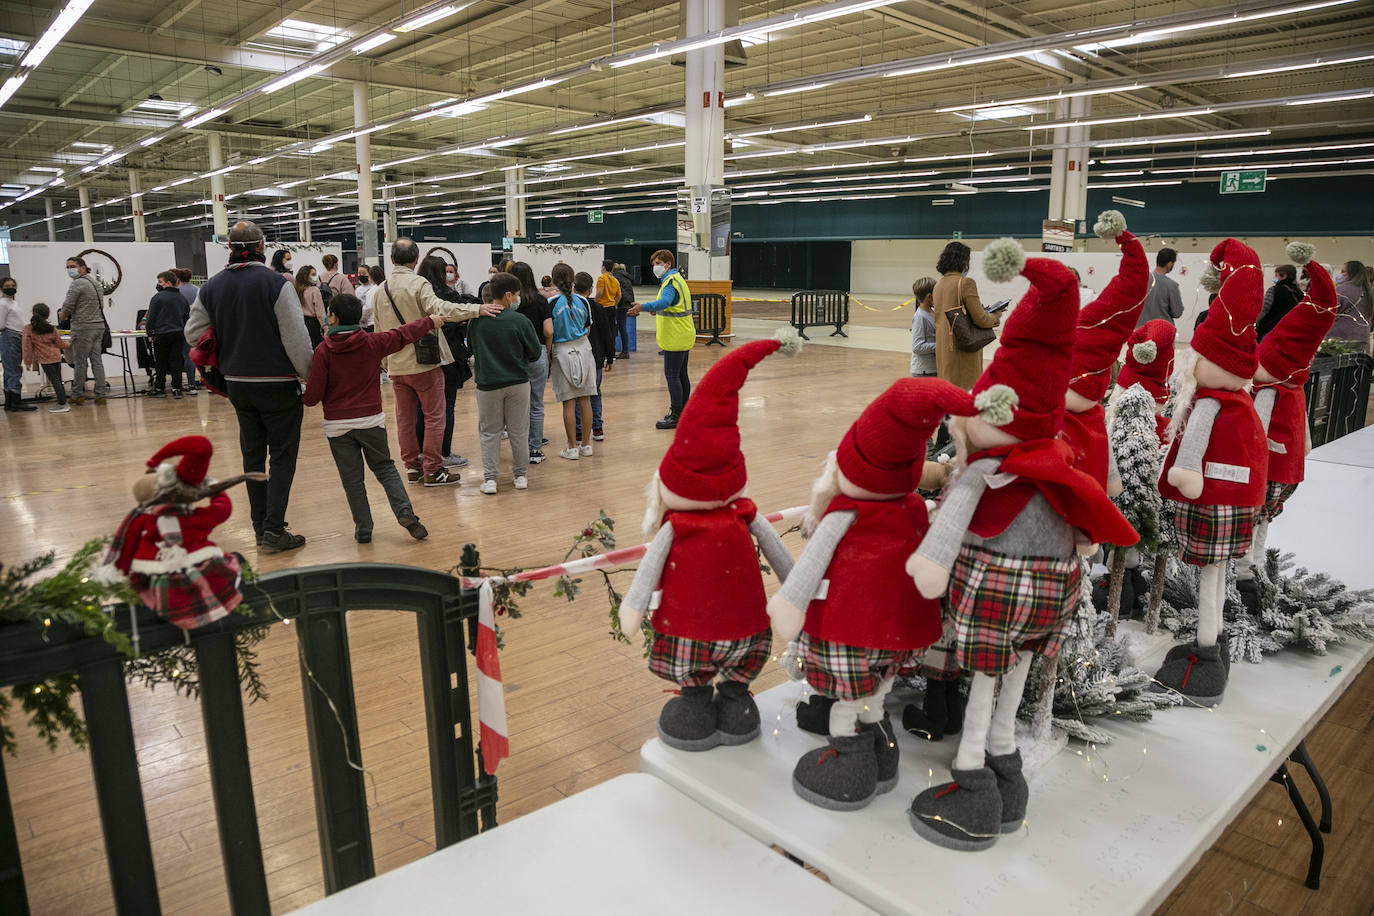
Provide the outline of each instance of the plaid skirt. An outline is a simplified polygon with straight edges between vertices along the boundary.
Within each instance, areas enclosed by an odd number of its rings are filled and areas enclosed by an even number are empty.
[[[233,555],[226,555],[207,559],[186,570],[168,573],[134,573],[130,575],[130,585],[147,607],[182,629],[191,630],[224,617],[240,604],[242,598],[239,589],[239,563]]]
[[[1271,521],[1282,513],[1285,503],[1298,487],[1298,483],[1286,484],[1270,481],[1267,486],[1265,506],[1262,511],[1264,521]]]
[[[895,678],[901,668],[920,656],[917,652],[870,649],[814,638],[803,631],[798,640],[800,653],[804,659],[807,681],[819,694],[843,700],[854,700],[872,696],[877,693],[880,681]]]
[[[1180,557],[1186,563],[1197,566],[1211,565],[1245,555],[1251,545],[1255,520],[1260,510],[1255,507],[1227,506],[1207,506],[1169,500],[1168,503]]]
[[[656,675],[684,687],[704,686],[711,683],[718,673],[722,679],[750,683],[759,676],[769,656],[772,636],[770,628],[760,633],[737,640],[702,641],[656,633],[649,658],[649,670]]]
[[[964,668],[998,677],[1014,668],[1024,650],[1054,658],[1079,601],[1082,564],[1077,558],[1011,557],[965,543],[951,572],[949,598],[956,636],[955,661]]]

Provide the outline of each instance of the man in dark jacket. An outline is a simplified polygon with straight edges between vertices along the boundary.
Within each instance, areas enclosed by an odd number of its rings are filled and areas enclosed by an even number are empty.
[[[247,483],[252,522],[260,549],[269,554],[303,547],[306,538],[288,531],[285,517],[298,454],[302,418],[301,383],[308,377],[312,353],[299,298],[286,276],[266,266],[264,233],[252,222],[243,221],[231,228],[229,264],[202,286],[185,327],[185,337],[194,347],[208,331],[214,331],[219,367],[227,382],[228,396],[237,413],[244,472],[269,470],[268,481]]]
[[[620,288],[620,300],[615,310],[615,325],[614,330],[619,339],[620,347],[618,358],[626,359],[630,358],[628,331],[628,312],[635,303],[635,295],[633,282],[628,272],[623,264],[615,264],[611,272],[612,276],[618,281]]]
[[[1302,300],[1304,293],[1297,283],[1296,269],[1293,265],[1283,264],[1275,267],[1275,281],[1266,294],[1264,307],[1256,323],[1257,338],[1261,339],[1272,330],[1283,317]]]
[[[182,399],[182,379],[183,373],[182,344],[184,340],[184,329],[189,317],[189,305],[177,287],[177,276],[170,271],[162,271],[156,278],[156,292],[151,299],[145,317],[145,329],[154,358],[155,369],[154,384],[147,394],[152,397],[166,397],[167,375],[171,374],[174,399]]]

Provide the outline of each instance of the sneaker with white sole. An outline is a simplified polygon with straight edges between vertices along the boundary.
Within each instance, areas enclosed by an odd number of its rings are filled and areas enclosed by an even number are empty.
[[[600,442],[605,440],[605,436],[604,429],[594,429],[592,437],[594,441]]]
[[[576,447],[562,449],[559,453],[560,457],[570,460],[578,460],[580,456],[580,450]]]
[[[53,414],[66,413],[70,412],[71,408],[65,405],[53,406],[48,408],[48,412]]]
[[[516,476],[514,479],[514,488],[518,490],[524,490],[528,488],[528,481],[526,476]]]
[[[447,469],[442,468],[435,474],[423,476],[423,487],[437,487],[455,485],[461,484],[461,475],[450,474]]]
[[[539,464],[546,461],[547,457],[541,449],[531,449],[529,453],[529,462],[532,464]]]
[[[462,456],[455,453],[442,457],[441,462],[444,467],[459,468],[468,466],[469,460]]]
[[[408,483],[419,483],[422,481],[423,475],[422,471],[417,469],[407,469],[406,475]]]
[[[583,456],[592,456],[594,452],[593,446],[591,444],[588,444],[580,446],[580,454]]]
[[[492,495],[497,493],[497,482],[493,479],[485,479],[480,487],[480,493],[487,495]]]

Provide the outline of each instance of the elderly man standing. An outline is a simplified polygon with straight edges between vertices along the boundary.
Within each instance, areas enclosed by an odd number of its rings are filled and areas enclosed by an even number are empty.
[[[269,470],[269,480],[247,483],[252,522],[258,545],[265,554],[302,548],[306,538],[288,531],[285,516],[296,466],[303,413],[301,382],[308,377],[312,352],[297,291],[286,276],[266,266],[264,234],[252,221],[236,223],[230,231],[229,265],[202,285],[185,328],[186,339],[195,345],[208,330],[214,330],[220,370],[227,381],[229,398],[237,413],[244,472]]]
[[[392,383],[401,456],[406,467],[408,481],[434,487],[460,484],[462,478],[443,467],[440,454],[445,422],[444,378],[441,367],[454,361],[443,334],[432,334],[386,358],[385,366]],[[425,316],[439,315],[451,321],[464,321],[478,316],[495,317],[502,309],[489,303],[482,305],[446,302],[435,294],[432,284],[414,271],[419,259],[419,248],[411,238],[401,237],[394,242],[391,251],[392,271],[372,297],[374,326],[377,333],[393,329]],[[418,402],[424,419],[423,455],[416,432],[415,408]],[[437,351],[424,352],[437,342]]]

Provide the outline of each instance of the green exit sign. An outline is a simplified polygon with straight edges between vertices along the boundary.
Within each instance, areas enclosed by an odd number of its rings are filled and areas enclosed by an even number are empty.
[[[1221,194],[1241,193],[1256,193],[1265,191],[1267,171],[1263,169],[1228,171],[1221,173],[1219,190]]]
[[[588,222],[594,224],[599,224],[603,223],[604,211],[600,209],[594,209],[587,212]]]

